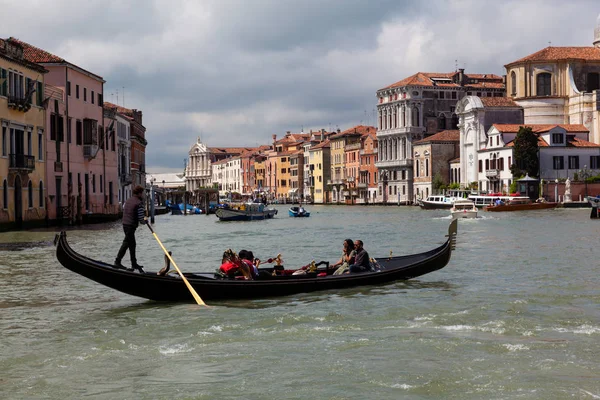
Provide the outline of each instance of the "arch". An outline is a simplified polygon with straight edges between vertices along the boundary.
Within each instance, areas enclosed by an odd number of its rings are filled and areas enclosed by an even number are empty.
[[[516,96],[517,92],[517,85],[516,78],[516,74],[513,70],[510,75],[511,81],[511,94],[512,96]]]
[[[446,128],[446,118],[444,114],[440,114],[438,118],[438,129],[441,130],[445,130]]]
[[[22,224],[22,215],[23,211],[22,194],[22,182],[20,176],[17,175],[14,180],[14,210],[15,223],[19,228]]]
[[[3,208],[6,209],[8,208],[8,184],[6,179],[4,179],[3,184]]]
[[[43,181],[40,181],[39,184],[39,208],[44,208],[44,188]]]
[[[549,72],[545,72],[537,74],[536,79],[536,96],[551,96],[551,80],[552,76]]]
[[[418,107],[416,106],[414,106],[412,110],[412,126],[419,127],[420,125],[419,116],[420,116]]]

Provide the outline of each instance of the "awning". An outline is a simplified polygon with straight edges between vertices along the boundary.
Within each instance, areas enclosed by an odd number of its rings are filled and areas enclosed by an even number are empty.
[[[297,188],[295,189],[290,189],[288,192],[288,194],[296,194],[298,190]]]

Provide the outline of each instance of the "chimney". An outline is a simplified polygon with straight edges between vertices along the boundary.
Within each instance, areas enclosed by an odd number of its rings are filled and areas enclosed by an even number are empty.
[[[321,129],[321,134],[320,141],[324,141],[325,139],[325,129]]]
[[[291,131],[286,131],[287,136],[288,135],[291,134]]]
[[[275,134],[272,135],[273,146],[275,146],[275,143],[277,139],[277,135]]]
[[[460,68],[462,69],[458,69],[459,77],[458,75],[459,84],[460,86],[464,86],[465,76],[464,72],[464,68]]]

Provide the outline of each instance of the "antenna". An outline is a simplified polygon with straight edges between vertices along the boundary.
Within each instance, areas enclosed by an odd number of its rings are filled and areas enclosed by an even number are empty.
[[[116,103],[118,106],[119,98],[119,92],[117,88],[116,93]]]
[[[123,96],[122,94],[123,100],[123,107],[125,107],[125,88],[124,86],[122,87],[123,91]]]
[[[548,43],[549,47],[550,47],[552,43],[550,42],[552,41],[548,41]]]
[[[455,59],[455,71],[458,71],[458,61],[459,60]]]

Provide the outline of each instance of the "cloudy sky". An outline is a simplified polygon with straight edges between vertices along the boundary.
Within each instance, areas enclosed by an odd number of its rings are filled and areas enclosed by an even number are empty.
[[[16,1],[0,0],[2,38],[13,36],[51,52],[106,79],[104,100],[143,110],[149,144],[146,153],[148,169],[152,172],[180,171],[189,148],[199,136],[209,146],[253,146],[270,143],[271,135],[320,129],[346,129],[358,124],[374,124],[375,90],[418,72],[452,72],[457,66],[467,72],[504,74],[503,65],[549,46],[590,46],[600,7],[599,0],[521,0],[509,1],[479,0],[295,0],[128,0],[90,0]]]

